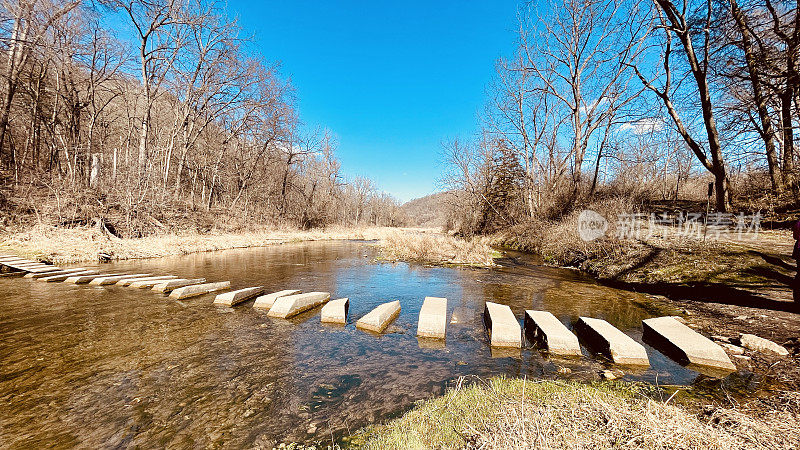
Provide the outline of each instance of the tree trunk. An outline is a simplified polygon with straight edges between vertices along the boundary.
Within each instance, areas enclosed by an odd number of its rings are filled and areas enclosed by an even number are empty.
[[[151,100],[150,83],[147,74],[147,37],[141,39],[140,53],[141,61],[140,73],[145,97],[145,109],[142,116],[140,134],[139,140],[137,168],[140,179],[144,178],[143,177],[147,156],[147,147],[148,131],[150,120]]]
[[[90,188],[96,188],[99,182],[100,170],[101,170],[100,165],[100,155],[95,153],[96,154],[91,154],[91,169],[89,183]]]
[[[697,86],[706,135],[708,140],[709,152],[711,159],[711,164],[706,166],[715,177],[716,209],[720,212],[727,212],[730,207],[727,175],[721,148],[720,139],[716,125],[705,66],[697,57],[689,28],[685,18],[670,0],[655,0],[665,14],[681,43],[689,64],[690,70]],[[709,54],[704,54],[703,58],[709,58]],[[687,134],[681,133],[686,140]]]
[[[761,124],[760,135],[764,142],[770,179],[773,191],[779,194],[783,191],[784,186],[780,174],[780,169],[774,139],[774,130],[772,124],[772,119],[767,108],[766,99],[763,93],[761,80],[758,70],[757,56],[754,51],[749,29],[745,17],[736,0],[730,0],[732,14],[742,37],[741,43],[753,92],[753,96]]]
[[[26,43],[29,27],[21,30],[23,18],[19,14],[15,19],[14,25],[10,41],[5,73],[5,96],[3,99],[3,107],[0,113],[0,165],[7,163],[2,156],[10,115],[10,111],[15,93],[16,89],[16,77],[15,73],[19,72],[18,67],[22,62],[24,49],[20,48]]]
[[[780,95],[781,105],[781,117],[783,132],[782,158],[783,160],[783,180],[785,185],[789,186],[793,186],[794,182],[793,170],[794,142],[794,137],[792,119],[792,105],[794,93],[792,88],[788,83],[785,91]]]

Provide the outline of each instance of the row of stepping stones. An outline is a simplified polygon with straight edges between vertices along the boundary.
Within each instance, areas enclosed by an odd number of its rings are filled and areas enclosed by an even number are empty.
[[[524,337],[550,354],[562,357],[582,357],[581,342],[591,351],[603,354],[616,364],[647,367],[650,363],[645,347],[603,319],[580,317],[573,327],[577,336],[552,314],[546,311],[525,310],[522,328],[509,306],[486,301],[483,315],[491,346],[501,348],[522,348]],[[122,273],[102,274],[95,270],[82,268],[61,269],[55,266],[19,258],[13,255],[0,255],[0,265],[6,270],[45,282],[62,282],[78,284],[127,286],[168,294],[170,298],[180,300],[230,289],[230,281],[207,283],[204,278],[189,279],[168,275],[153,275],[148,273],[126,274]],[[643,340],[681,364],[696,368],[710,369],[722,374],[737,370],[721,346],[688,327],[675,317],[668,316],[643,320]],[[265,287],[249,287],[218,294],[213,304],[232,307],[255,298],[254,308],[266,310],[269,317],[290,318],[320,306],[321,322],[346,324],[349,307],[349,298],[331,300],[328,292],[303,292],[292,289],[265,294]],[[419,313],[417,335],[422,338],[444,339],[446,335],[447,317],[447,298],[426,297]],[[356,327],[381,334],[401,313],[400,301],[392,301],[378,306],[356,322]]]

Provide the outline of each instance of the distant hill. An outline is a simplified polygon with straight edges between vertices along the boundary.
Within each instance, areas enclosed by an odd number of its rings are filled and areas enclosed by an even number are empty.
[[[452,192],[440,192],[423,197],[411,200],[402,205],[401,207],[408,217],[409,225],[413,226],[433,228],[434,227],[442,227],[446,224],[448,215],[448,206],[451,201]]]

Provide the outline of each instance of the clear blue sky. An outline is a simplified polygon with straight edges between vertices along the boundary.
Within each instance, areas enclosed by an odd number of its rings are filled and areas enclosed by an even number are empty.
[[[404,201],[436,192],[441,168],[441,141],[451,138],[473,134],[476,128],[476,115],[483,106],[485,88],[492,76],[494,60],[512,51],[519,4],[517,0],[444,2],[322,1],[262,1],[228,0],[229,15],[236,16],[247,33],[254,33],[258,48],[268,60],[281,60],[283,75],[290,78],[299,98],[301,120],[310,127],[321,126],[329,128],[338,138],[338,154],[345,176],[368,176],[383,190]]]

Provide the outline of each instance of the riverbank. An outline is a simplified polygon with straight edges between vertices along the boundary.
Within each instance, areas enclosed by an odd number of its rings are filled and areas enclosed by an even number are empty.
[[[755,374],[754,385],[780,385],[783,389],[800,391],[800,306],[793,301],[791,284],[796,272],[795,261],[790,258],[794,242],[789,229],[760,229],[757,233],[699,228],[688,234],[684,229],[654,225],[645,221],[638,224],[639,234],[633,238],[618,238],[617,228],[620,224],[610,223],[604,237],[588,242],[578,236],[578,212],[553,225],[530,224],[513,228],[492,236],[494,244],[540,253],[545,264],[577,269],[591,276],[600,283],[616,288],[647,294],[653,301],[680,312],[690,326],[706,336],[720,336],[734,341],[743,333],[753,334],[773,341],[785,347],[792,356],[783,358],[775,358],[756,352],[736,356],[733,360],[739,369]],[[614,217],[618,214],[612,206],[595,208],[605,217]]]
[[[605,382],[589,384],[571,382],[495,378],[457,386],[440,397],[422,403],[401,417],[386,424],[365,429],[347,440],[352,446],[375,449],[438,448],[451,449],[466,448],[501,449],[532,448],[620,448],[643,449],[691,448],[717,449],[795,448],[800,440],[797,394],[789,394],[765,409],[762,404],[743,404],[733,408],[688,403],[679,392],[675,395],[656,387],[622,382]]]
[[[26,258],[62,264],[97,261],[99,253],[108,254],[114,260],[152,258],[218,250],[257,247],[295,242],[333,240],[365,240],[376,241],[381,248],[381,259],[385,261],[410,261],[433,265],[454,266],[494,267],[493,258],[499,257],[500,253],[490,247],[488,238],[477,238],[465,240],[444,234],[435,229],[418,228],[366,227],[353,228],[336,226],[310,230],[283,228],[233,233],[216,232],[175,234],[167,233],[138,238],[119,238],[97,226],[89,226],[69,228],[39,225],[25,231],[9,234],[0,240],[0,251],[11,253]]]
[[[141,238],[118,238],[96,227],[80,227],[68,228],[39,225],[25,231],[12,234],[0,241],[0,249],[23,257],[51,262],[55,264],[66,264],[98,260],[98,254],[102,252],[110,255],[113,260],[121,260],[160,257],[226,249],[254,247],[291,242],[342,239],[380,239],[388,232],[382,228],[370,228],[355,230],[340,228],[321,231],[301,231],[289,229],[280,229],[241,233],[171,234],[154,235]]]
[[[487,268],[496,266],[494,259],[502,257],[502,253],[490,245],[491,239],[487,237],[473,237],[469,239],[464,239],[441,233],[403,232],[393,232],[386,235],[381,242],[383,260],[392,261],[407,261],[431,265],[481,267]]]

